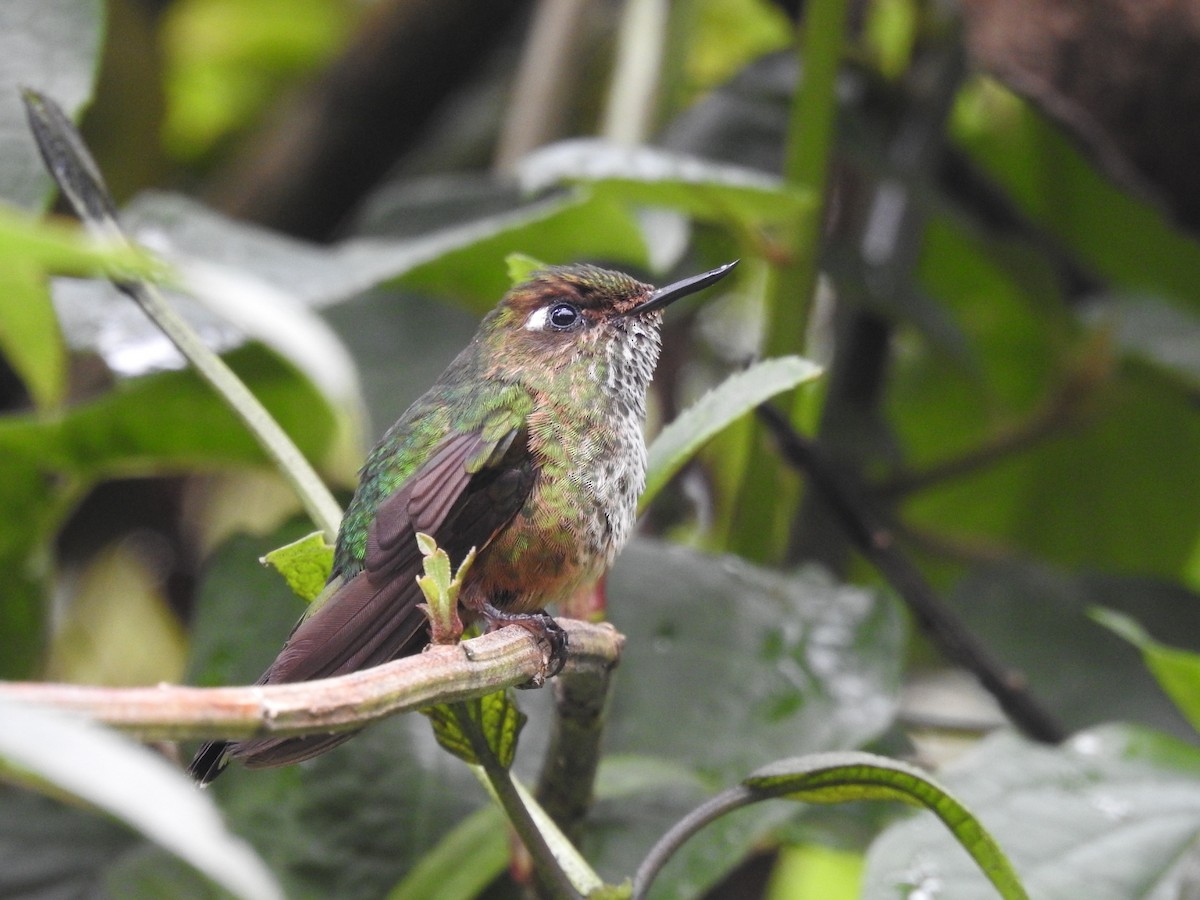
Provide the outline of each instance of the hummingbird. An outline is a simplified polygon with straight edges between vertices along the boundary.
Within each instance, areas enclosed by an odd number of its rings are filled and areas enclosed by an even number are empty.
[[[477,554],[459,593],[460,612],[465,621],[480,621],[491,629],[514,623],[530,629],[550,646],[549,675],[557,674],[566,658],[566,635],[543,608],[568,599],[603,576],[631,534],[645,481],[647,454],[643,436],[647,391],[659,356],[662,310],[672,302],[721,280],[736,261],[657,289],[627,275],[589,265],[546,267],[511,289],[481,323],[471,341],[425,394],[414,402],[370,452],[338,532],[331,577],[258,683],[291,683],[347,674],[420,652],[429,641],[417,578],[423,570],[416,533],[430,534],[456,567],[473,548]],[[188,770],[201,785],[215,779],[232,757],[250,768],[274,767],[307,760],[353,737],[354,731],[293,737],[269,737],[205,743]]]

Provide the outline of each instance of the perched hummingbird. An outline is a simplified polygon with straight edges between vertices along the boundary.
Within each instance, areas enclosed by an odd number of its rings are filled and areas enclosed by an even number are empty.
[[[566,649],[565,635],[543,611],[544,605],[565,600],[603,575],[631,534],[647,465],[643,431],[647,391],[660,351],[662,308],[723,278],[737,261],[657,290],[626,275],[586,265],[545,268],[509,291],[434,385],[405,412],[369,455],[338,535],[331,578],[259,682],[275,684],[338,676],[419,652],[427,642],[427,620],[418,605],[423,599],[415,578],[423,571],[416,533],[430,533],[456,567],[473,547],[478,553],[459,594],[466,620],[484,620],[491,629],[516,621],[548,639],[551,646],[550,675],[560,670]],[[252,768],[285,765],[313,757],[347,740],[353,731],[305,736],[207,742],[198,752],[188,770],[201,784],[215,779],[231,756]]]

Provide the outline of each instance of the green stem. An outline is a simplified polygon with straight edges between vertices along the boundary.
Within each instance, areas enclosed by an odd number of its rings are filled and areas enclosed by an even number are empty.
[[[791,108],[783,175],[786,183],[814,199],[803,206],[783,237],[788,263],[770,269],[765,294],[765,356],[805,354],[805,339],[818,279],[829,166],[838,118],[836,81],[845,40],[848,0],[813,0],[805,5],[805,18],[799,31],[801,76]],[[783,554],[799,488],[773,465],[774,454],[761,435],[756,439],[739,496],[733,551],[755,560],[776,560]],[[796,393],[792,405],[792,421],[801,428],[816,421],[819,391],[806,390]]]
[[[497,801],[504,810],[508,820],[532,858],[542,889],[555,900],[576,900],[583,895],[576,891],[566,873],[561,867],[519,793],[509,771],[503,767],[493,752],[478,722],[471,714],[467,704],[459,703],[451,706],[462,732],[467,738]]]
[[[285,479],[289,482],[314,522],[333,543],[343,512],[327,487],[282,428],[225,362],[212,351],[148,280],[112,280],[115,285],[137,303],[238,416]],[[114,204],[93,158],[72,122],[50,98],[28,88],[23,93],[30,125],[48,169],[90,232],[122,248],[132,248],[132,242],[116,218]]]
[[[342,509],[323,481],[283,429],[245,384],[221,358],[204,344],[202,340],[153,285],[146,282],[117,284],[128,295],[133,298],[175,345],[196,370],[214,389],[244,424],[277,469],[290,484],[316,526],[323,532],[330,543],[335,542],[342,515]]]

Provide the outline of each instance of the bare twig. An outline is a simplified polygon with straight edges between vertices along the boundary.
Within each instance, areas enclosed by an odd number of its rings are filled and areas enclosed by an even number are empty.
[[[897,548],[892,532],[879,520],[853,486],[823,457],[812,443],[795,431],[781,413],[767,406],[758,407],[759,416],[772,433],[786,462],[807,474],[812,486],[823,495],[830,511],[859,551],[871,562],[906,603],[921,627],[947,658],[969,670],[993,696],[1018,728],[1032,739],[1055,744],[1066,738],[1066,730],[1031,694],[1023,675],[1004,666],[939,599],[936,592],[909,558]]]
[[[172,685],[137,688],[113,688],[42,683],[0,682],[0,698],[38,703],[79,713],[147,739],[232,738],[299,735],[352,729],[399,712],[413,711],[438,703],[456,702],[526,682],[544,667],[543,650],[535,637],[523,628],[510,627],[452,646],[431,646],[425,653],[345,676],[301,683],[227,688],[200,688]],[[559,619],[559,623],[569,634],[571,653],[564,671],[570,673],[609,669],[618,657],[624,638],[610,626]]]

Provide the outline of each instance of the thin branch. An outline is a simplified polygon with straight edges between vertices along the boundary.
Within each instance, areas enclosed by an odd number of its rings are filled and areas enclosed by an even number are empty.
[[[1003,665],[942,602],[918,568],[897,548],[893,534],[869,508],[867,503],[810,441],[795,431],[781,413],[764,405],[757,412],[771,432],[785,461],[807,475],[813,487],[823,495],[832,513],[856,548],[871,562],[906,603],[921,627],[947,658],[971,671],[1016,725],[1031,739],[1056,744],[1066,738],[1065,728],[1031,695],[1024,675]]]
[[[211,688],[165,685],[137,688],[113,688],[42,683],[0,682],[0,698],[42,704],[77,713],[151,740],[288,736],[353,729],[396,713],[419,710],[434,704],[457,702],[527,682],[544,667],[543,648],[529,631],[513,626],[452,646],[433,646],[422,654],[337,678],[279,685]],[[560,619],[559,623],[569,634],[571,652],[564,673],[607,669],[617,661],[624,638],[610,626]]]
[[[738,785],[725,790],[706,801],[678,821],[660,838],[640,865],[633,879],[632,900],[640,900],[646,896],[653,881],[666,863],[692,835],[711,822],[733,811],[763,799],[759,793],[743,785]]]

